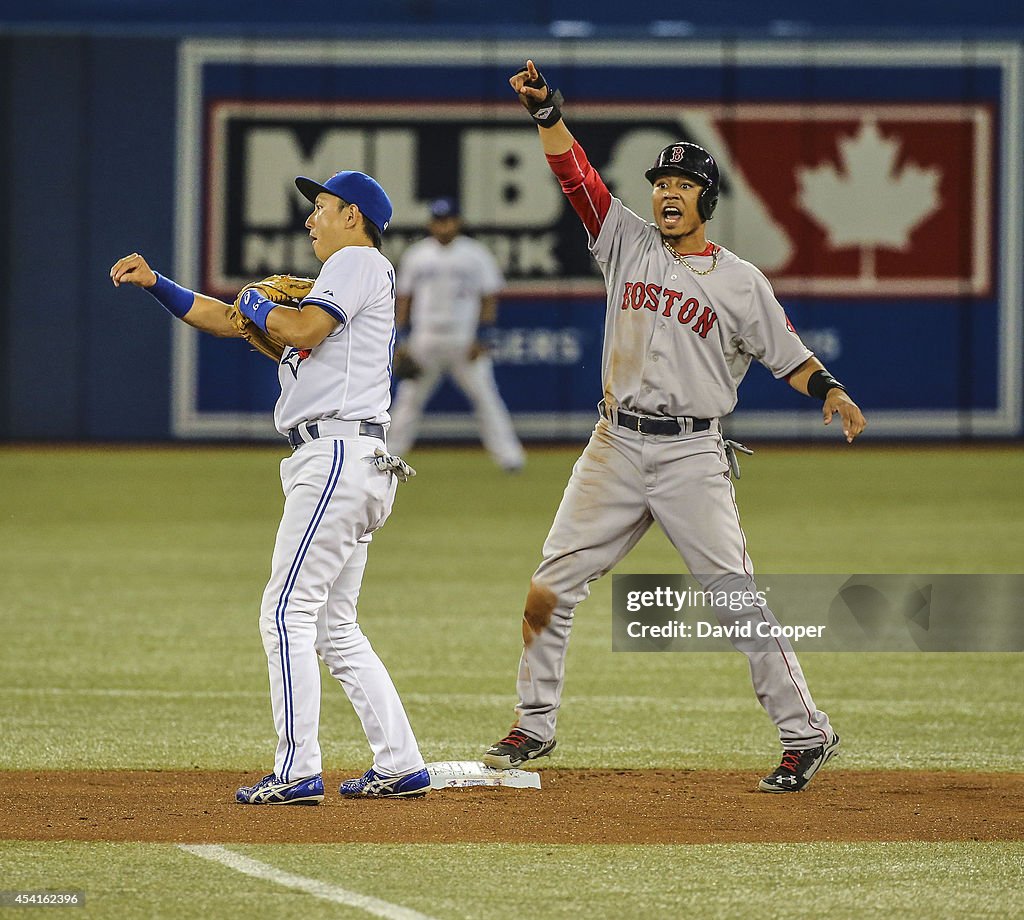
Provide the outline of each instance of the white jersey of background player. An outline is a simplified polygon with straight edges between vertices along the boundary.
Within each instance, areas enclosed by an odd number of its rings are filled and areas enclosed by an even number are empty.
[[[280,341],[287,343],[278,370],[282,392],[275,409],[275,424],[295,451],[280,464],[285,503],[261,608],[260,626],[268,662],[273,717],[278,739],[273,773],[235,794],[242,804],[318,804],[324,797],[318,736],[321,690],[318,656],[343,687],[359,717],[373,753],[373,765],[362,777],[344,782],[339,791],[344,796],[418,796],[429,790],[429,777],[402,703],[387,671],[356,622],[356,606],[372,534],[390,515],[399,477],[408,477],[410,468],[384,450],[390,399],[390,364],[394,338],[394,270],[379,250],[380,237],[391,217],[392,205],[377,181],[362,173],[344,170],[322,185],[300,176],[296,187],[315,206],[306,224],[322,270],[299,310],[276,306],[252,288],[239,298],[239,310]],[[110,272],[116,286],[125,281],[149,290],[172,314],[201,330],[221,337],[238,335],[227,316],[228,304],[180,287],[153,272],[142,257],[135,253],[118,261]]]
[[[397,281],[398,300],[397,319],[399,331],[408,324],[411,329],[407,349],[421,370],[418,377],[402,380],[396,393],[392,445],[396,453],[404,453],[414,444],[425,406],[445,376],[450,375],[472,406],[485,447],[499,467],[512,472],[523,467],[525,455],[495,381],[493,363],[479,337],[480,331],[489,329],[496,322],[497,296],[504,285],[504,278],[491,252],[478,241],[460,234],[460,216],[454,200],[438,199],[431,204],[430,235],[409,247],[400,260]]]
[[[567,485],[526,600],[523,626],[524,648],[519,670],[517,720],[510,734],[487,750],[483,761],[493,767],[513,767],[552,751],[564,677],[564,662],[575,608],[589,593],[589,583],[612,569],[657,521],[705,591],[754,591],[753,571],[737,510],[719,418],[735,408],[738,385],[754,358],[801,393],[821,397],[826,425],[837,412],[850,442],[866,424],[859,408],[803,345],[759,270],[706,239],[705,228],[718,200],[719,169],[705,149],[681,141],[665,149],[645,175],[652,184],[653,223],[638,216],[613,197],[560,117],[560,94],[552,93],[530,61],[509,82],[536,121],[547,161],[585,227],[608,290],[604,343],[602,416]],[[757,786],[764,792],[800,791],[840,745],[826,714],[815,706],[789,641],[733,639],[733,644],[747,655],[756,695],[777,727],[784,752],[780,766]],[[769,608],[755,603],[742,612],[715,610],[725,625],[777,624]]]

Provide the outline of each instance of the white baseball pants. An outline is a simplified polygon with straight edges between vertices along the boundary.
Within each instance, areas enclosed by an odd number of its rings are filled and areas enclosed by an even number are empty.
[[[471,404],[480,432],[482,444],[497,464],[504,469],[518,469],[525,461],[525,452],[515,432],[511,417],[497,387],[492,360],[485,352],[472,361],[466,358],[471,342],[432,339],[418,340],[414,337],[410,342],[410,352],[423,369],[419,378],[402,380],[397,389],[388,441],[392,452],[399,455],[409,451],[415,442],[426,405],[446,375],[450,375]]]
[[[610,571],[631,550],[654,522],[660,525],[703,590],[744,590],[752,586],[753,568],[747,551],[718,422],[707,432],[670,436],[643,435],[611,425],[602,418],[574,468],[543,549],[543,560],[532,579],[523,621],[524,648],[518,674],[518,726],[529,735],[545,741],[553,739],[564,680],[564,664],[575,607],[589,595],[589,583]],[[828,739],[831,731],[827,715],[815,707],[791,644],[785,639],[733,640],[734,646],[747,655],[755,694],[777,727],[784,748],[814,748]],[[729,624],[735,616],[778,623],[769,608],[753,606],[740,614],[729,612]]]
[[[398,481],[393,474],[380,471],[368,460],[382,441],[366,437],[338,439],[325,438],[303,444],[280,464],[285,503],[273,555],[271,576],[262,599],[260,626],[268,661],[273,716],[278,738],[274,773],[286,782],[322,772],[318,738],[321,692],[318,656],[344,689],[359,718],[373,754],[373,769],[386,774],[401,774],[425,766],[409,721],[390,675],[356,622],[356,606],[372,533],[384,524],[392,508]]]

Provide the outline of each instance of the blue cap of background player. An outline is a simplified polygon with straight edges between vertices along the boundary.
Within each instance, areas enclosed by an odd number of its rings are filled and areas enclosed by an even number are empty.
[[[443,219],[459,216],[459,209],[458,204],[455,199],[448,197],[435,199],[430,206],[430,214],[433,219]]]
[[[393,213],[392,204],[384,190],[376,180],[362,172],[346,170],[337,173],[322,184],[305,177],[296,177],[295,182],[296,186],[306,199],[314,204],[318,193],[328,193],[358,206],[361,212],[382,232],[387,228]]]

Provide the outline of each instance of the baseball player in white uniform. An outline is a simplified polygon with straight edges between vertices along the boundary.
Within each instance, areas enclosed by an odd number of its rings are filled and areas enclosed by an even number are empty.
[[[484,763],[501,768],[518,766],[553,750],[567,646],[575,608],[589,594],[589,583],[610,571],[657,521],[704,591],[753,590],[753,571],[737,509],[719,418],[734,410],[739,383],[754,358],[801,393],[822,399],[825,425],[837,414],[850,443],[867,424],[859,408],[800,340],[759,269],[705,237],[719,195],[719,171],[712,157],[699,146],[679,141],[662,151],[646,176],[652,184],[653,223],[637,215],[612,196],[560,116],[561,94],[551,91],[531,60],[509,82],[536,122],[547,161],[588,232],[590,248],[603,273],[608,292],[603,359],[603,394],[599,421],[570,478],[527,594],[523,624],[524,648],[519,669],[517,719],[510,734],[486,751]],[[816,707],[789,641],[733,639],[748,658],[755,693],[777,727],[784,752],[779,767],[759,782],[760,791],[799,792],[840,746],[827,714]],[[769,608],[755,602],[741,613],[729,612],[728,622],[778,623]]]
[[[430,235],[409,247],[400,261],[397,279],[397,323],[400,333],[408,325],[411,329],[407,349],[420,370],[419,375],[400,381],[393,411],[394,426],[393,447],[398,455],[407,452],[414,444],[425,407],[446,374],[450,376],[470,402],[480,428],[482,443],[497,465],[509,472],[521,470],[526,456],[497,387],[492,360],[479,335],[495,326],[498,295],[505,281],[493,255],[483,244],[461,233],[461,219],[456,201],[444,197],[431,203]]]
[[[273,715],[278,741],[273,773],[236,792],[236,802],[247,804],[318,804],[324,797],[318,734],[321,690],[318,656],[342,685],[361,722],[373,753],[373,765],[363,776],[341,784],[342,796],[420,796],[429,790],[429,776],[401,700],[386,669],[357,624],[356,607],[371,537],[390,515],[398,481],[414,471],[384,449],[390,399],[390,364],[394,340],[394,269],[378,249],[393,209],[380,184],[362,172],[342,171],[322,184],[300,176],[295,185],[314,206],[306,225],[322,269],[300,309],[280,308],[251,289],[239,303],[243,313],[287,346],[278,369],[281,391],[275,410],[275,425],[294,450],[280,465],[285,502],[261,609],[260,626],[268,661]],[[147,290],[175,316],[216,337],[237,335],[222,301],[184,289],[153,271],[141,255],[134,253],[119,260],[110,271],[114,284],[130,283]]]

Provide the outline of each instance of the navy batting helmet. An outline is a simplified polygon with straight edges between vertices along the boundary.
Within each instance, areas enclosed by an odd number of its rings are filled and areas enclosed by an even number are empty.
[[[656,178],[666,173],[676,172],[688,175],[700,181],[704,186],[698,198],[698,214],[704,221],[711,220],[719,198],[720,176],[718,167],[714,159],[704,148],[690,142],[677,142],[663,149],[659,154],[652,167],[645,172],[645,178],[653,184]]]

